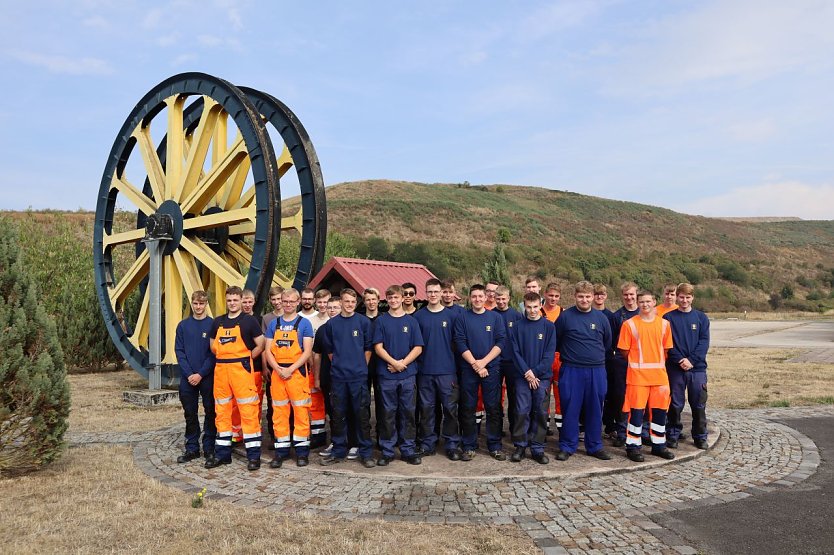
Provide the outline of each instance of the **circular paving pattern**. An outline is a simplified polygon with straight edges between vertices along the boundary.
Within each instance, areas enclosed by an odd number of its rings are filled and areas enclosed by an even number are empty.
[[[834,406],[785,409],[711,411],[713,430],[710,449],[704,452],[682,442],[676,461],[653,460],[647,453],[647,464],[632,464],[620,450],[609,448],[615,459],[604,463],[578,452],[566,464],[553,461],[545,467],[528,460],[518,464],[494,461],[481,451],[472,463],[451,463],[440,455],[424,459],[424,464],[415,468],[398,461],[385,469],[365,469],[352,460],[333,467],[320,467],[314,454],[309,467],[299,469],[289,461],[279,470],[270,470],[266,464],[257,472],[247,472],[241,458],[231,464],[207,471],[198,460],[186,465],[174,462],[182,447],[181,427],[146,434],[124,441],[133,443],[136,463],[147,475],[188,492],[207,487],[209,499],[223,499],[242,505],[289,511],[308,511],[324,516],[352,519],[364,518],[435,523],[517,524],[547,553],[598,552],[696,553],[686,545],[669,545],[651,533],[660,527],[648,517],[661,512],[728,502],[745,497],[758,489],[793,485],[813,474],[820,460],[815,446],[805,435],[770,419],[834,415]],[[76,435],[69,439],[77,444],[96,442],[96,437]],[[101,442],[117,442],[113,434],[101,438]]]

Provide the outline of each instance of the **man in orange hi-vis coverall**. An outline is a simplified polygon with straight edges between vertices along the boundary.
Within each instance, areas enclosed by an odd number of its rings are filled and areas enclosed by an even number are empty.
[[[617,347],[627,360],[626,389],[625,400],[622,411],[628,414],[626,442],[627,457],[632,461],[643,462],[644,458],[641,452],[642,438],[642,421],[647,408],[650,415],[650,434],[653,455],[666,459],[675,459],[674,454],[667,448],[665,430],[667,414],[671,399],[669,382],[665,366],[666,353],[673,347],[672,331],[669,322],[656,315],[654,294],[642,290],[637,297],[639,313],[622,324]]]
[[[281,299],[283,314],[270,323],[265,335],[269,346],[266,352],[266,360],[271,369],[270,388],[273,406],[273,424],[275,435],[275,457],[270,463],[270,468],[280,468],[284,460],[289,458],[291,445],[295,448],[298,466],[305,466],[309,465],[311,392],[306,361],[311,357],[314,337],[313,327],[309,320],[296,312],[300,295],[296,289],[291,288],[283,291]],[[291,410],[293,415],[293,428],[291,433],[289,418]]]
[[[241,305],[242,289],[236,286],[229,286],[225,292],[227,313],[215,319],[211,331],[211,349],[216,358],[214,390],[217,430],[215,456],[205,462],[205,468],[211,468],[231,463],[232,429],[232,398],[236,401],[241,417],[244,443],[248,461],[247,470],[257,470],[260,466],[261,443],[260,408],[260,398],[255,384],[253,358],[260,356],[264,346],[263,334],[258,322],[253,316],[243,313]]]

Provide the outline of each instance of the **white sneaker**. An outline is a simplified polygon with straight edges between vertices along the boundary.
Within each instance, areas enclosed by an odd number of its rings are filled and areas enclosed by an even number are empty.
[[[349,460],[356,460],[358,457],[358,448],[356,447],[352,447],[354,448],[350,448],[348,454],[346,458]]]
[[[332,452],[333,447],[333,443],[329,444],[327,448],[319,452],[320,457],[321,456],[330,456]]]

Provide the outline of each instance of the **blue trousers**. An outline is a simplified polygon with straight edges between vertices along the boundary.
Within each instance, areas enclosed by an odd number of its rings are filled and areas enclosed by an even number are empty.
[[[331,382],[330,398],[331,402],[331,436],[333,444],[332,456],[336,458],[346,458],[348,449],[348,429],[347,420],[349,414],[355,420],[359,457],[366,458],[371,457],[373,444],[370,434],[369,410],[370,404],[370,395],[365,378],[359,381],[344,382],[335,380]]]
[[[447,452],[458,449],[460,442],[460,436],[458,418],[459,391],[457,374],[447,374],[445,375],[418,375],[417,379],[420,410],[420,417],[418,435],[420,444],[425,452],[435,449],[438,443],[436,409],[439,405],[442,409],[442,434],[444,441],[444,448]]]
[[[382,415],[378,419],[377,424],[380,448],[383,456],[393,458],[395,451],[395,447],[399,444],[400,453],[404,457],[410,457],[415,454],[416,440],[415,412],[416,408],[416,376],[403,379],[391,379],[379,378],[378,382],[382,399]]]
[[[213,375],[202,379],[196,387],[189,384],[187,380],[181,377],[179,388],[179,398],[184,411],[185,423],[185,452],[194,453],[201,451],[199,443],[201,431],[198,412],[198,397],[201,396],[205,415],[204,417],[202,445],[204,454],[213,454],[215,450],[216,429],[215,420],[215,403],[213,393]]]
[[[602,438],[602,413],[607,391],[607,379],[605,367],[589,368],[574,367],[563,363],[560,370],[559,389],[563,419],[559,442],[560,449],[569,453],[574,453],[578,447],[579,426],[580,414],[583,418],[585,426],[585,447],[588,455],[603,449]],[[623,407],[620,403],[620,413]]]
[[[682,430],[681,416],[687,397],[692,414],[692,438],[706,440],[708,436],[707,431],[707,422],[705,410],[707,399],[707,371],[685,371],[667,366],[667,374],[669,378],[671,394],[671,404],[668,412],[667,427],[667,439],[678,440]]]
[[[516,376],[512,378],[507,377],[508,391],[511,380],[513,384],[514,401],[511,405],[516,413],[510,413],[512,422],[512,439],[515,447],[530,448],[532,454],[542,454],[545,448],[547,425],[547,410],[550,404],[550,394],[552,378],[542,379],[537,389],[531,390],[527,381],[522,376]]]
[[[475,451],[478,446],[476,421],[475,415],[479,387],[481,390],[486,416],[487,447],[490,452],[501,450],[501,430],[502,420],[501,393],[502,377],[497,364],[489,368],[489,375],[485,378],[481,378],[468,366],[462,369],[460,382],[461,386],[460,411],[462,446],[464,451]]]

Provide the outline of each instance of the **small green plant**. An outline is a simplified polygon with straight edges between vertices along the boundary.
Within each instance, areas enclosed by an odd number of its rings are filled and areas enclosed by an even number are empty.
[[[775,408],[783,408],[790,407],[790,400],[786,399],[778,399],[780,400],[771,401],[769,404],[770,407]]]
[[[202,490],[195,494],[191,501],[192,508],[202,508],[204,505],[204,497],[207,491],[205,487]]]

